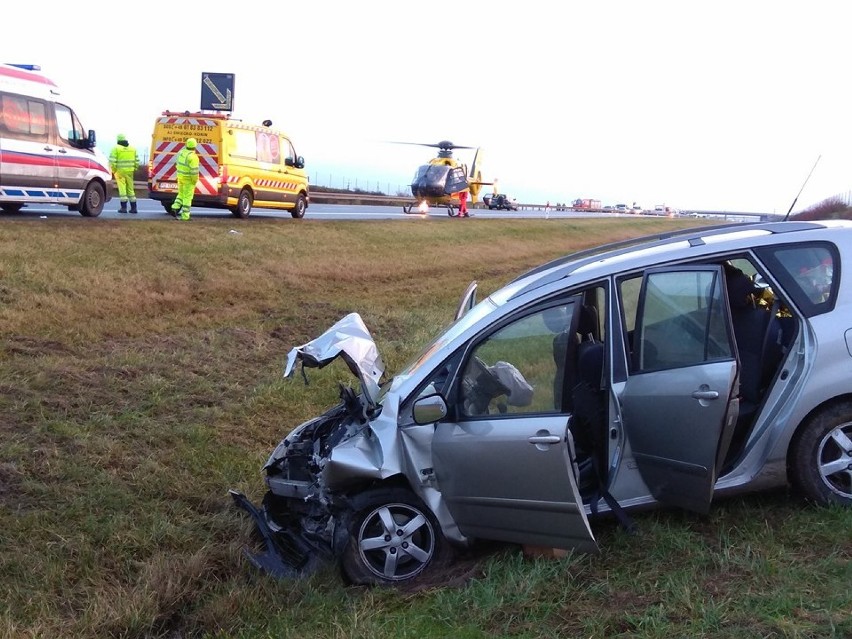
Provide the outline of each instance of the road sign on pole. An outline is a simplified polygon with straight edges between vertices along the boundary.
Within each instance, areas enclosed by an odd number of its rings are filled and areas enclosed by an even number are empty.
[[[233,111],[233,104],[235,75],[226,73],[210,73],[202,72],[201,95],[201,110],[228,111]]]

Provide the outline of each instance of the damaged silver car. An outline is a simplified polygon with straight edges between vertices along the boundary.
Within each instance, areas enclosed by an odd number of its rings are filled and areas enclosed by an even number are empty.
[[[346,316],[317,339],[290,351],[285,375],[342,359],[361,382],[358,391],[342,386],[340,404],[294,429],[280,442],[263,468],[268,491],[259,507],[235,490],[233,500],[252,516],[266,549],[248,554],[255,565],[278,576],[303,576],[325,561],[337,562],[350,583],[389,584],[410,580],[451,559],[453,550],[483,539],[585,551],[597,549],[589,520],[608,512],[629,528],[631,508],[663,504],[707,513],[714,496],[792,484],[803,497],[818,503],[852,506],[852,280],[842,269],[852,263],[852,222],[828,221],[739,224],[697,228],[617,243],[569,255],[528,272],[476,304],[476,285],[466,290],[454,320],[412,363],[388,380],[369,331],[356,313]]]

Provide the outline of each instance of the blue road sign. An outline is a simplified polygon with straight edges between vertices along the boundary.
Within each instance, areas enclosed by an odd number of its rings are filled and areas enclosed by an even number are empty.
[[[235,75],[226,73],[210,73],[202,72],[201,95],[201,110],[229,111],[233,111],[233,103]]]

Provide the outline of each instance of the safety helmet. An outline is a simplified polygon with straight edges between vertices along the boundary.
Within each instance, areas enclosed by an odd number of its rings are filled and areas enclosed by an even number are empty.
[[[197,147],[197,140],[194,138],[188,138],[185,143],[186,148],[191,149],[193,149]]]
[[[125,135],[120,133],[120,134],[117,135],[117,140],[115,141],[119,142],[126,141],[127,139]]]

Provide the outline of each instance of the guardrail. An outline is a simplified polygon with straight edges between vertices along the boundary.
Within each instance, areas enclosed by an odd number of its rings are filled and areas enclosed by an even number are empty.
[[[359,205],[368,204],[377,204],[389,206],[417,205],[418,203],[414,198],[403,196],[394,196],[354,192],[329,192],[312,190],[310,194],[310,201],[315,203]],[[722,217],[726,219],[734,219],[743,218],[750,219],[759,218],[769,221],[783,217],[770,214],[749,212],[682,210],[680,216],[715,217]],[[566,211],[613,214],[609,211],[590,211],[571,207],[566,205],[519,203],[518,210],[539,211]],[[147,197],[147,182],[134,182],[138,197]],[[470,203],[468,208],[481,209],[488,208],[483,202]],[[641,212],[639,215],[660,215],[660,212]],[[619,213],[626,216],[635,215],[631,212]],[[113,197],[118,197],[116,192]]]
[[[418,201],[410,197],[354,193],[343,193],[316,191],[310,191],[310,201],[316,203],[356,204],[368,203],[392,206],[404,206],[417,205]],[[518,204],[518,210],[543,210],[548,207],[543,204]],[[482,201],[474,203],[469,203],[469,208],[482,209],[488,208]],[[550,204],[549,209],[554,211],[558,209]],[[571,210],[566,207],[559,210]]]

